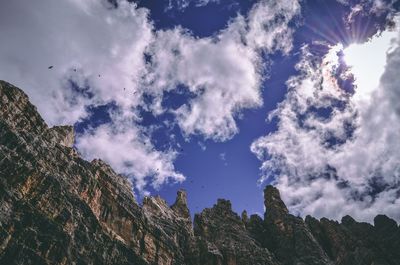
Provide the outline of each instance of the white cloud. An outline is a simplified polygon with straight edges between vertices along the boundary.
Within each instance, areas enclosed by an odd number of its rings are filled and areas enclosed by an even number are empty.
[[[95,159],[100,153],[102,158],[110,163],[117,172],[128,172],[133,181],[136,188],[141,191],[145,191],[147,183],[151,183],[154,188],[158,189],[163,184],[171,182],[182,182],[185,178],[182,174],[177,173],[172,162],[177,157],[177,152],[171,150],[163,152],[155,150],[150,141],[144,136],[140,128],[129,126],[121,122],[116,124],[114,123],[102,125],[85,133],[82,137],[78,138],[76,145],[82,151],[84,156],[90,159]]]
[[[135,122],[137,113],[131,109],[141,104],[141,78],[146,70],[144,56],[145,49],[153,39],[153,27],[148,18],[148,9],[139,9],[124,1],[119,2],[119,9],[114,9],[105,1],[88,0],[84,1],[69,0],[57,2],[49,0],[31,1],[18,0],[0,4],[0,30],[2,37],[0,44],[0,78],[8,81],[24,89],[45,119],[51,125],[63,123],[73,124],[88,115],[86,107],[90,105],[106,104],[114,101],[119,113],[112,114],[112,122],[78,136],[77,146],[87,159],[101,158],[108,162],[119,172],[130,176],[137,187],[143,190],[146,184],[151,183],[155,188],[168,181],[183,181],[183,176],[175,170],[173,164],[176,154],[172,151],[163,152],[155,150],[149,138]],[[82,88],[86,86],[86,94],[73,89],[69,79]],[[52,70],[47,69],[50,65],[54,66]]]
[[[112,9],[108,7],[105,1],[75,1],[69,0],[58,2],[47,0],[41,0],[34,3],[20,0],[10,2],[3,3],[0,12],[0,30],[2,34],[2,40],[0,44],[0,78],[7,80],[26,90],[32,100],[49,124],[72,123],[85,116],[84,105],[114,100],[121,106],[128,107],[137,104],[137,99],[130,97],[123,93],[123,86],[133,90],[138,86],[141,75],[145,68],[143,56],[144,50],[152,38],[152,26],[147,19],[148,10],[139,9],[122,1],[120,9]],[[96,98],[89,100],[75,94],[67,84],[66,79],[72,79],[81,84],[87,83]],[[55,67],[50,70],[46,68],[51,65]],[[72,71],[77,68],[77,72]]]
[[[286,53],[290,50],[292,30],[287,25],[300,12],[298,1],[262,1],[254,6],[247,16],[238,15],[225,29],[208,38],[196,38],[186,30],[179,27],[167,30],[156,30],[148,17],[149,10],[137,7],[122,0],[118,2],[118,8],[113,8],[107,1],[87,0],[65,0],[57,3],[50,0],[28,1],[16,0],[2,3],[0,10],[0,30],[2,37],[0,44],[0,78],[8,81],[25,90],[48,124],[73,124],[89,116],[87,107],[113,103],[117,109],[111,116],[111,122],[90,130],[77,137],[77,148],[88,158],[98,157],[104,159],[119,172],[131,176],[139,189],[143,189],[149,183],[156,187],[168,181],[183,181],[183,176],[172,167],[177,154],[172,150],[163,152],[155,149],[152,143],[151,134],[145,133],[148,129],[137,125],[141,118],[138,107],[149,107],[155,114],[173,112],[177,122],[186,137],[196,134],[219,141],[230,139],[238,130],[235,119],[244,108],[260,107],[262,103],[261,94],[262,73],[261,52],[265,55],[280,50]],[[164,92],[176,89],[176,85],[184,85],[194,96],[177,110],[162,109],[161,104]],[[144,104],[142,96],[146,93],[156,97],[150,106]],[[152,55],[152,63],[145,62],[145,54]],[[160,170],[155,173],[152,164]],[[200,6],[207,1],[199,1]]]
[[[225,166],[229,165],[228,164],[226,154],[226,152],[223,152],[219,154],[219,157]]]
[[[267,52],[274,52],[278,50],[288,53],[292,47],[292,37],[293,29],[287,25],[292,21],[295,16],[299,14],[300,10],[300,5],[298,1],[290,0],[282,0],[280,1],[261,1],[253,6],[249,13],[248,20],[248,31],[245,35],[245,40],[250,47],[254,49],[260,49]]]
[[[300,7],[297,1],[263,1],[254,5],[246,18],[240,15],[230,22],[227,28],[215,36],[200,39],[190,35],[190,33],[180,28],[157,32],[157,39],[149,51],[152,56],[152,63],[149,70],[150,74],[147,81],[152,87],[153,93],[162,98],[162,91],[174,89],[178,84],[185,86],[197,96],[175,112],[179,124],[185,135],[199,134],[217,141],[224,141],[230,138],[238,132],[235,118],[243,108],[254,108],[262,105],[261,88],[263,66],[260,52],[267,54],[280,50],[286,53],[292,48],[292,31],[287,24],[300,12]],[[154,106],[153,112],[158,113],[163,112],[159,104]]]
[[[220,0],[169,0],[166,9],[169,10],[175,9],[182,10],[186,9],[191,3],[198,7],[202,7],[207,5],[210,3],[215,3],[219,4],[220,2]]]
[[[365,56],[353,63],[353,68],[356,86],[354,94],[346,93],[338,84],[338,73],[344,78],[349,72],[340,73],[337,52],[341,50],[340,45],[332,47],[328,55],[321,61],[305,47],[303,57],[298,66],[300,74],[292,78],[287,82],[289,90],[285,99],[272,115],[279,118],[278,130],[255,141],[250,148],[263,161],[262,168],[264,175],[261,181],[278,174],[274,182],[281,191],[284,198],[292,211],[319,217],[325,216],[339,220],[344,214],[349,214],[359,219],[371,222],[377,213],[384,213],[400,221],[400,198],[399,194],[400,166],[400,104],[400,92],[398,70],[400,66],[400,39],[398,29],[395,34],[386,32],[360,47],[365,53],[386,58],[384,71],[378,80],[374,83],[374,75],[367,76],[357,68],[361,65],[378,71],[375,57]],[[383,37],[385,45],[378,50],[374,48],[378,43],[382,44]],[[331,112],[328,117],[320,113],[330,108]],[[386,40],[394,36],[398,38],[393,42]],[[370,84],[377,84],[372,88]],[[367,83],[364,78],[369,78]]]
[[[154,47],[152,71],[154,71],[153,89],[157,92],[175,88],[179,83],[187,86],[189,90],[198,95],[196,97],[176,111],[179,125],[187,135],[195,133],[201,133],[207,138],[213,138],[217,140],[225,140],[233,136],[237,131],[234,115],[235,111],[245,107],[255,107],[260,106],[262,102],[260,97],[259,86],[260,78],[256,64],[257,58],[255,52],[240,45],[239,40],[230,35],[215,43],[211,38],[198,39],[186,34],[179,29],[159,33]]]
[[[347,64],[352,68],[351,71],[356,77],[355,83],[359,89],[357,95],[359,100],[371,97],[371,93],[379,86],[379,80],[385,69],[387,47],[390,47],[397,34],[396,32],[387,32],[389,31],[383,33],[379,38],[376,38],[372,41],[362,44],[352,44],[344,50],[344,58]],[[365,55],[368,54],[369,60],[374,62],[373,66],[365,63]]]
[[[209,4],[210,3],[220,3],[220,0],[198,0],[196,4],[198,6],[205,6]]]

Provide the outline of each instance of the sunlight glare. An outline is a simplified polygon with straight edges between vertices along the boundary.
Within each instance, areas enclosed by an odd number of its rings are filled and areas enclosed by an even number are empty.
[[[385,69],[387,53],[393,48],[393,41],[397,36],[397,31],[386,31],[381,34],[375,36],[369,41],[362,44],[352,44],[343,50],[344,54],[344,59],[346,63],[351,69],[351,71],[355,78],[355,85],[357,86],[355,94],[355,98],[364,99],[370,97],[372,92],[378,88],[380,79]]]

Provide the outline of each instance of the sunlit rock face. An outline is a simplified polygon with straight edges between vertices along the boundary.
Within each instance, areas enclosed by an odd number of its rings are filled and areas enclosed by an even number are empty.
[[[54,137],[53,142],[57,142],[58,144],[63,145],[67,147],[73,147],[75,136],[74,130],[73,126],[54,126],[49,130],[50,134],[50,138],[52,136]]]
[[[76,151],[71,147],[73,142],[73,132],[70,127],[62,127],[48,128],[26,96],[20,89],[1,81],[0,86],[0,212],[0,264],[90,264],[172,264],[183,263],[181,247],[175,239],[178,232],[169,232],[158,223],[159,219],[148,213],[136,203],[131,186],[127,179],[115,173],[112,168],[100,160],[86,161],[80,158]],[[172,218],[171,227],[181,228],[176,218]],[[161,213],[161,218],[167,213]]]
[[[304,220],[290,214],[277,189],[268,185],[264,192],[266,211],[264,219],[257,215],[248,216],[245,211],[241,217],[233,211],[230,201],[221,199],[213,206],[195,215],[193,224],[187,203],[186,191],[178,191],[175,203],[171,207],[160,197],[146,197],[141,206],[136,202],[130,182],[101,160],[84,161],[73,148],[74,138],[73,128],[68,126],[48,127],[23,91],[0,80],[0,264],[112,264],[209,265],[297,265],[324,264],[357,265],[374,264],[385,265],[400,264],[400,229],[395,221],[383,215],[377,215],[373,224],[359,223],[349,216],[344,216],[341,223],[323,218],[319,220],[309,216]]]

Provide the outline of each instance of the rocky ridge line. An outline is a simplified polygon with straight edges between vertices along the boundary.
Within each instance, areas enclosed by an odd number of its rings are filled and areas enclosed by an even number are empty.
[[[187,203],[187,194],[183,191],[178,191],[175,203],[171,207],[160,197],[146,197],[141,207],[135,200],[130,182],[101,160],[84,161],[73,147],[74,133],[72,126],[48,127],[23,91],[4,81],[0,81],[0,264],[107,264],[214,265],[309,265],[318,264],[363,265],[391,265],[400,264],[400,228],[395,221],[383,215],[378,215],[374,221],[374,225],[357,222],[349,216],[345,216],[340,223],[324,218],[320,220],[307,216],[305,220],[290,214],[277,189],[271,186],[266,187],[264,193],[266,212],[264,218],[243,212],[241,216],[232,211],[230,200],[219,199],[215,205],[196,214],[192,223]]]

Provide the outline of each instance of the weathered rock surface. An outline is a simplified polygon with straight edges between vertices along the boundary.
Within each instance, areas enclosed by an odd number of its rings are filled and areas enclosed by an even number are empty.
[[[101,160],[84,161],[74,149],[74,129],[69,126],[48,127],[24,93],[20,89],[0,80],[0,264],[107,264],[214,265],[302,265],[324,264],[357,265],[400,265],[400,229],[395,221],[383,215],[377,215],[374,225],[357,222],[349,216],[344,217],[341,223],[324,218],[320,220],[307,216],[305,220],[290,214],[276,188],[267,185],[264,195],[266,210],[264,219],[257,215],[249,216],[244,211],[241,217],[233,211],[229,201],[221,199],[211,208],[204,209],[201,213],[195,215],[193,224],[187,204],[187,194],[183,191],[178,191],[175,203],[170,206],[161,197],[146,197],[141,207],[135,200],[130,182]]]
[[[76,151],[71,147],[73,131],[67,127],[48,128],[26,95],[19,89],[5,82],[0,82],[0,245],[0,264],[178,264],[183,264],[183,255],[181,247],[175,237],[181,233],[168,231],[159,221],[170,218],[176,222],[168,224],[172,227],[178,229],[176,216],[168,216],[169,212],[161,212],[154,214],[136,203],[128,180],[114,172],[107,164],[100,160],[86,161],[80,158]]]
[[[265,246],[271,250],[282,264],[300,264],[315,265],[332,264],[328,257],[316,240],[304,222],[300,217],[296,217],[290,214],[286,206],[283,202],[280,197],[279,191],[275,188],[271,186],[267,186],[264,192],[266,212],[264,221],[266,230],[265,241]]]
[[[211,264],[209,265],[226,264],[257,265],[267,264],[270,265],[275,265],[279,264],[269,250],[260,246],[260,245],[251,235],[238,215],[232,211],[231,205],[230,201],[219,199],[212,209],[204,209],[200,214],[196,214],[194,218],[194,228],[195,234],[201,238],[204,242],[205,247],[202,251],[202,259],[200,264]]]

